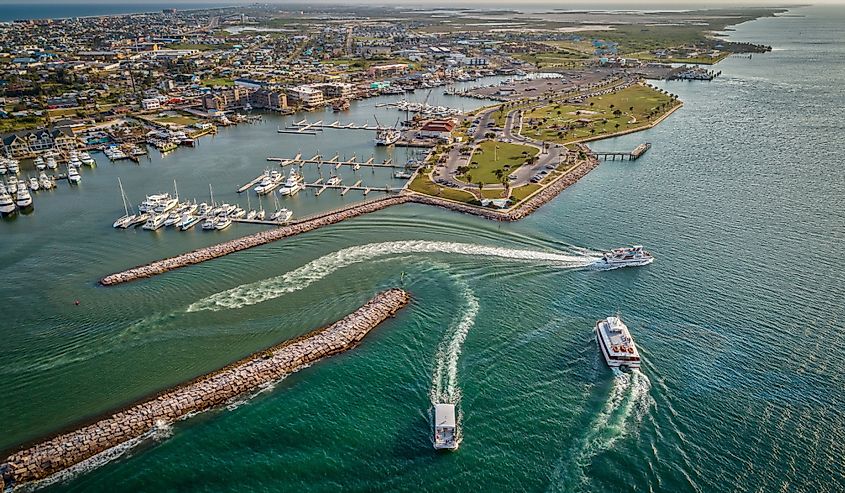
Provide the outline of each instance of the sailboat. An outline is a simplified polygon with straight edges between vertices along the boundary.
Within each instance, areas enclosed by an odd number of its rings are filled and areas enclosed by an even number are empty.
[[[118,178],[119,186],[124,207],[125,213],[122,217],[118,218],[113,224],[113,228],[126,228],[133,223],[136,218],[135,214],[130,215],[126,197],[120,178]]]

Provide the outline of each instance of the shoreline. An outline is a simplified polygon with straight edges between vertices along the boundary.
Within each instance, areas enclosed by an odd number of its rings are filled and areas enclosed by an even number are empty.
[[[368,333],[410,302],[410,294],[401,289],[393,288],[377,294],[358,309],[332,324],[257,352],[221,368],[160,392],[151,397],[143,397],[117,411],[111,410],[89,424],[75,424],[72,431],[52,435],[26,448],[20,447],[0,464],[0,490],[46,479],[133,440],[143,439],[146,434],[198,413],[214,409],[240,396],[253,393],[326,357],[332,356],[356,347]]]

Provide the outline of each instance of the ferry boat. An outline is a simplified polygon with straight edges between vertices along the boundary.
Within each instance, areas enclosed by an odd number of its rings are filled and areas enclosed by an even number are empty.
[[[401,136],[401,131],[391,128],[379,128],[376,132],[375,145],[380,146],[389,146],[394,144],[398,141]]]
[[[595,329],[597,342],[607,364],[612,368],[622,368],[635,369],[640,367],[640,357],[633,339],[631,336],[627,327],[618,316],[613,316],[596,322]]]
[[[604,254],[602,258],[596,261],[594,265],[603,266],[623,267],[626,266],[641,266],[651,264],[654,259],[650,253],[644,250],[642,245],[635,245],[631,247],[616,248]]]
[[[455,415],[455,408],[454,404],[439,403],[435,405],[434,442],[434,449],[453,449],[458,449],[456,420]]]

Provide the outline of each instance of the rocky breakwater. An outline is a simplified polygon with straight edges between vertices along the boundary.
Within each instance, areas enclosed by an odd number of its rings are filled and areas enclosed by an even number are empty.
[[[200,412],[216,407],[242,395],[256,392],[265,386],[320,359],[345,351],[357,345],[367,333],[407,304],[411,298],[408,293],[400,289],[390,289],[380,293],[354,312],[329,326],[254,354],[217,371],[162,393],[155,397],[127,408],[97,422],[60,435],[10,455],[0,466],[0,489],[40,480],[144,435],[152,430],[185,417],[190,413]]]
[[[153,276],[188,265],[199,263],[291,236],[310,231],[348,219],[379,210],[390,206],[406,202],[410,199],[404,195],[398,195],[374,200],[298,221],[270,230],[261,232],[164,259],[158,260],[117,273],[108,275],[99,280],[102,285],[107,286]]]
[[[442,207],[458,212],[480,216],[491,220],[502,221],[516,221],[529,215],[554,198],[564,190],[574,184],[598,165],[600,161],[594,156],[590,156],[575,167],[548,185],[539,190],[522,202],[509,210],[502,211],[443,199],[436,197],[415,193],[411,197],[412,202]]]

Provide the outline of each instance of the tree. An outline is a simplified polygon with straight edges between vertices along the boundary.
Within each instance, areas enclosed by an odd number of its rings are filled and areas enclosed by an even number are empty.
[[[617,130],[620,126],[620,124],[618,123],[617,124],[616,122],[615,127]]]
[[[479,181],[476,183],[478,187],[480,192],[483,190],[484,183],[481,181]]]

